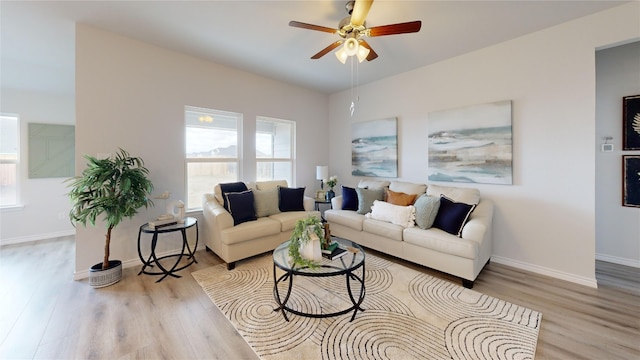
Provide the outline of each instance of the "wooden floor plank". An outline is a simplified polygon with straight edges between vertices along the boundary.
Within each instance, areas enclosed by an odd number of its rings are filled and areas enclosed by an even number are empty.
[[[160,358],[201,359],[257,359],[256,355],[192,278],[191,272],[221,263],[218,257],[209,252],[198,251],[196,256],[199,263],[181,271],[182,278],[168,278],[156,284],[157,276],[137,275],[140,267],[125,269],[120,283],[101,289],[92,289],[86,281],[72,281],[75,245],[73,236],[23,244],[7,245],[0,248],[0,358],[69,359],[156,359]],[[473,290],[542,312],[543,316],[536,355],[536,359],[640,359],[640,269],[596,261],[598,290],[490,262],[475,283]],[[375,252],[379,255],[437,277],[457,282],[457,278]]]

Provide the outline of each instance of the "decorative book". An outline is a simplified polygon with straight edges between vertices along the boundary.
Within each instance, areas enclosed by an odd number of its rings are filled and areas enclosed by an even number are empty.
[[[322,253],[325,254],[331,254],[337,247],[338,249],[338,243],[334,241],[328,247],[328,249],[322,249]]]
[[[330,253],[324,253],[324,251],[323,250],[322,256],[330,260],[333,260],[341,257],[347,254],[347,250],[339,247],[337,247]]]

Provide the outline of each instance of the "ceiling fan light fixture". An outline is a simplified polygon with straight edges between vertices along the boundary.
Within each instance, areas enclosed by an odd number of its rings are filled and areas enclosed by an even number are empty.
[[[343,48],[348,56],[352,56],[357,54],[359,46],[358,41],[354,38],[350,38],[345,41]]]
[[[344,47],[341,47],[335,54],[338,60],[343,64],[345,64],[347,59],[349,56],[344,49]]]
[[[357,54],[356,54],[359,61],[361,63],[366,59],[370,52],[370,49],[367,48],[361,45],[359,45],[357,52]]]

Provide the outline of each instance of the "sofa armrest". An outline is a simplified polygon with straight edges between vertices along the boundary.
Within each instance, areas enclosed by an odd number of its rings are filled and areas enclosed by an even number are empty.
[[[305,211],[314,211],[315,209],[315,199],[311,197],[307,196],[304,196],[303,203],[303,204]]]
[[[202,235],[203,235],[205,245],[217,254],[221,254],[222,244],[222,237],[221,230],[230,228],[234,226],[233,216],[216,200],[213,193],[208,193],[203,195],[203,201],[202,208],[204,221],[203,222],[204,227]]]
[[[461,237],[465,239],[473,240],[481,244],[487,241],[491,242],[492,232],[493,202],[487,199],[483,199],[478,204],[471,215],[469,220],[463,228]]]
[[[338,195],[331,199],[332,209],[337,210],[342,210],[343,197],[342,195]]]
[[[230,228],[234,226],[233,218],[229,212],[215,199],[214,194],[208,194],[203,195],[203,215],[206,220],[210,220],[216,223],[218,230]]]

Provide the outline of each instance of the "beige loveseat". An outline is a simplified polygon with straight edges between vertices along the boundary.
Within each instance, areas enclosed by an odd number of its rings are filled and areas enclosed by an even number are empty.
[[[219,185],[215,186],[214,193],[208,193],[203,196],[203,209],[204,225],[203,234],[204,242],[208,251],[212,251],[225,261],[229,270],[235,268],[235,262],[256,255],[272,250],[283,242],[288,240],[298,220],[312,215],[320,218],[320,212],[314,211],[315,203],[313,198],[304,196],[303,201],[304,211],[280,211],[278,207],[279,197],[273,193],[278,194],[278,186],[287,188],[287,182],[283,180],[251,183],[245,183],[255,197],[254,209],[258,219],[234,225],[234,219],[230,213],[223,205],[223,197]]]
[[[344,200],[342,195],[335,197],[332,202],[332,209],[325,211],[324,216],[329,223],[332,235],[351,240],[366,247],[459,277],[465,287],[472,288],[476,278],[490,258],[492,251],[492,232],[493,202],[487,199],[480,199],[478,189],[450,187],[402,182],[361,181],[358,187],[363,188],[382,187],[397,192],[438,197],[443,195],[459,203],[476,203],[475,207],[461,229],[460,236],[452,234],[435,227],[425,229],[415,226],[404,226],[372,218],[371,213],[367,215],[351,210],[342,210]]]

